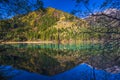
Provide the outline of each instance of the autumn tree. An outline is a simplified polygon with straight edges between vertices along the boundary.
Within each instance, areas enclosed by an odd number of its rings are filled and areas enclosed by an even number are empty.
[[[10,28],[11,25],[13,28],[16,28],[21,25],[22,26],[23,26],[22,22],[19,20],[20,16],[24,14],[26,14],[32,11],[40,9],[43,9],[43,2],[40,0],[34,0],[34,2],[30,0],[0,0],[0,20],[1,18],[0,23],[1,30],[0,28],[0,34],[1,38],[5,37],[4,36],[8,34],[9,36],[8,31],[9,29],[7,28]],[[9,39],[1,39],[4,41],[8,40]],[[11,18],[13,17],[13,19],[11,19],[9,22],[9,18]],[[12,16],[16,16],[17,17],[14,17]]]

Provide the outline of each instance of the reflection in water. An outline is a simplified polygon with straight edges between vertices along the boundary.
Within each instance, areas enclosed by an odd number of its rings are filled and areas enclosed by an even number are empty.
[[[58,74],[53,76],[46,76],[34,73],[30,73],[26,71],[13,69],[12,67],[8,66],[1,66],[0,69],[0,74],[8,80],[120,80],[120,74],[111,74],[106,72],[102,70],[96,70],[96,69],[94,70],[95,74],[95,78],[93,75],[93,71],[92,67],[88,65],[83,63],[84,64],[81,64],[75,67],[74,68],[63,73]]]
[[[119,54],[112,53],[108,54],[110,53],[103,54],[102,45],[98,44],[71,44],[59,45],[59,49],[57,44],[8,44],[1,44],[0,47],[1,50],[0,55],[0,64],[3,65],[10,65],[17,69],[20,69],[25,70],[31,72],[39,73],[45,75],[53,75],[57,74],[62,73],[82,63],[86,63],[91,65],[99,69],[105,69],[112,66],[116,65],[120,66],[119,62],[120,62],[118,59],[116,62],[116,56],[119,56]],[[57,78],[56,80],[58,80]],[[85,80],[84,78],[83,80]]]
[[[95,48],[91,48],[93,45],[89,44],[81,44],[77,45],[73,44],[59,45],[59,50],[57,44],[13,44],[11,45],[1,45],[1,47],[5,49],[5,50],[1,52],[0,57],[0,64],[5,65],[11,65],[16,68],[21,69],[27,70],[31,72],[35,72],[46,75],[53,75],[59,73],[60,73],[69,69],[70,69],[83,62],[87,62],[90,54],[86,53],[89,52],[86,50],[94,49],[98,49],[99,46],[98,45],[94,45],[94,47]]]

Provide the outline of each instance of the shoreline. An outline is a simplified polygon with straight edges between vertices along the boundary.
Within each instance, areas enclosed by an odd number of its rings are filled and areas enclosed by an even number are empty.
[[[55,43],[52,41],[28,41],[18,42],[14,42],[10,41],[12,42],[9,41],[7,42],[1,42],[1,44],[20,44],[24,43],[22,44],[27,43],[33,44],[46,43]]]
[[[25,44],[23,43],[30,44],[42,44],[47,43],[45,44],[49,43],[47,44],[54,44],[59,42],[57,41],[2,41],[4,42],[0,42],[0,44]],[[96,40],[92,42],[93,41],[79,41],[81,40],[74,42],[76,41],[60,41],[61,44],[70,43],[70,44],[73,43],[77,43],[75,44],[82,43],[101,43],[103,42],[96,41]]]

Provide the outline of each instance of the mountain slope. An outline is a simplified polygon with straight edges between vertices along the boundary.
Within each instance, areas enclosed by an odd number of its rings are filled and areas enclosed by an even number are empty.
[[[44,41],[56,41],[63,42],[61,41],[68,42],[74,41],[74,42],[82,40],[101,40],[110,37],[107,33],[111,32],[115,32],[120,30],[119,23],[120,25],[120,21],[115,20],[112,18],[106,16],[104,15],[116,16],[116,14],[119,14],[119,10],[113,9],[108,9],[100,13],[95,13],[97,14],[87,17],[89,18],[84,19],[80,19],[72,15],[53,8],[46,8],[48,9],[41,10],[41,9],[31,12],[27,14],[21,15],[16,16],[11,19],[7,20],[1,20],[0,23],[0,32],[1,30],[0,39],[2,41]],[[119,17],[118,15],[117,19]],[[104,13],[105,15],[102,14]],[[109,25],[107,24],[110,23]],[[113,34],[112,36],[114,36]]]
[[[62,37],[59,39],[62,40],[67,39],[69,40],[74,38],[74,35],[76,35],[75,31],[77,30],[77,32],[81,30],[80,29],[78,30],[77,28],[87,27],[88,26],[86,21],[78,18],[70,14],[57,10],[53,8],[49,8],[42,10],[40,9],[29,13],[24,15],[19,15],[8,20],[1,20],[0,23],[0,30],[2,31],[1,36],[1,40],[16,41],[29,41],[46,40],[58,40],[58,36]],[[71,34],[71,38],[70,36]]]
[[[87,18],[86,19],[86,20],[89,24],[91,26],[91,30],[95,32],[95,33],[99,33],[104,34],[102,37],[104,44],[105,45],[111,44],[109,45],[113,44],[115,45],[113,46],[118,48],[120,45],[119,46],[120,40],[120,10],[114,9],[106,9],[105,11],[98,13],[96,13],[92,15]],[[101,37],[102,36],[98,37],[101,38]]]
[[[106,24],[110,23],[111,23],[111,26],[111,27],[115,26],[115,27],[119,26],[120,22],[120,10],[114,9],[115,8],[111,9],[112,8],[108,9],[107,9],[101,12],[96,13],[91,15],[92,16],[87,17],[86,19],[89,23],[93,23],[91,22],[98,24]],[[111,22],[113,22],[113,20],[115,24],[112,24]]]

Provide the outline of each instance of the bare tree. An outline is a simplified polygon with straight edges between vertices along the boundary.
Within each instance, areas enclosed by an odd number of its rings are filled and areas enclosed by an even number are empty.
[[[5,19],[10,17],[13,16],[21,14],[25,14],[30,12],[34,10],[36,10],[40,8],[43,8],[43,2],[40,0],[33,0],[35,1],[29,0],[0,0],[0,19]]]
[[[79,7],[71,12],[74,14],[76,14],[80,16],[85,17],[84,19],[86,19],[91,27],[90,29],[92,32],[104,34],[107,35],[102,39],[104,39],[102,45],[103,45],[102,52],[102,58],[106,58],[108,59],[113,58],[112,60],[116,60],[114,62],[118,62],[119,58],[120,60],[120,56],[119,52],[120,54],[119,48],[120,50],[120,7],[119,3],[120,5],[120,0],[107,0],[101,1],[103,2],[98,5],[95,4],[98,4],[98,1],[92,5],[91,3],[90,5],[90,1],[92,0],[75,0],[76,2],[76,7]],[[95,63],[96,62],[92,56],[91,60],[91,64],[93,67]],[[93,72],[94,80],[96,80],[95,77],[94,67],[93,68]],[[103,66],[107,65],[107,64],[103,65],[103,63],[99,62],[99,64],[101,64]],[[101,27],[104,28],[106,28],[106,30],[102,29],[100,29]],[[111,64],[112,66],[112,64],[109,60],[110,63],[108,64]],[[114,57],[113,56],[113,55],[117,55]],[[105,64],[107,62],[106,60]],[[84,6],[84,11],[83,9]],[[81,4],[81,8],[80,6]],[[112,63],[114,64],[116,63]],[[110,54],[111,53],[113,54]]]
[[[14,22],[12,22],[14,26],[16,26],[16,19],[18,21],[18,18],[20,17],[15,17],[13,16],[19,16],[21,14],[25,14],[30,12],[34,10],[41,9],[43,9],[43,2],[40,0],[0,0],[0,43],[6,41],[10,40],[4,36],[7,35],[9,31],[9,29],[7,29],[11,26],[8,26],[12,23],[10,21],[9,23],[9,18],[13,17],[14,17],[14,19],[12,21]],[[6,49],[4,48],[0,48],[0,51],[4,51]],[[17,23],[21,23],[19,22],[17,22]]]

